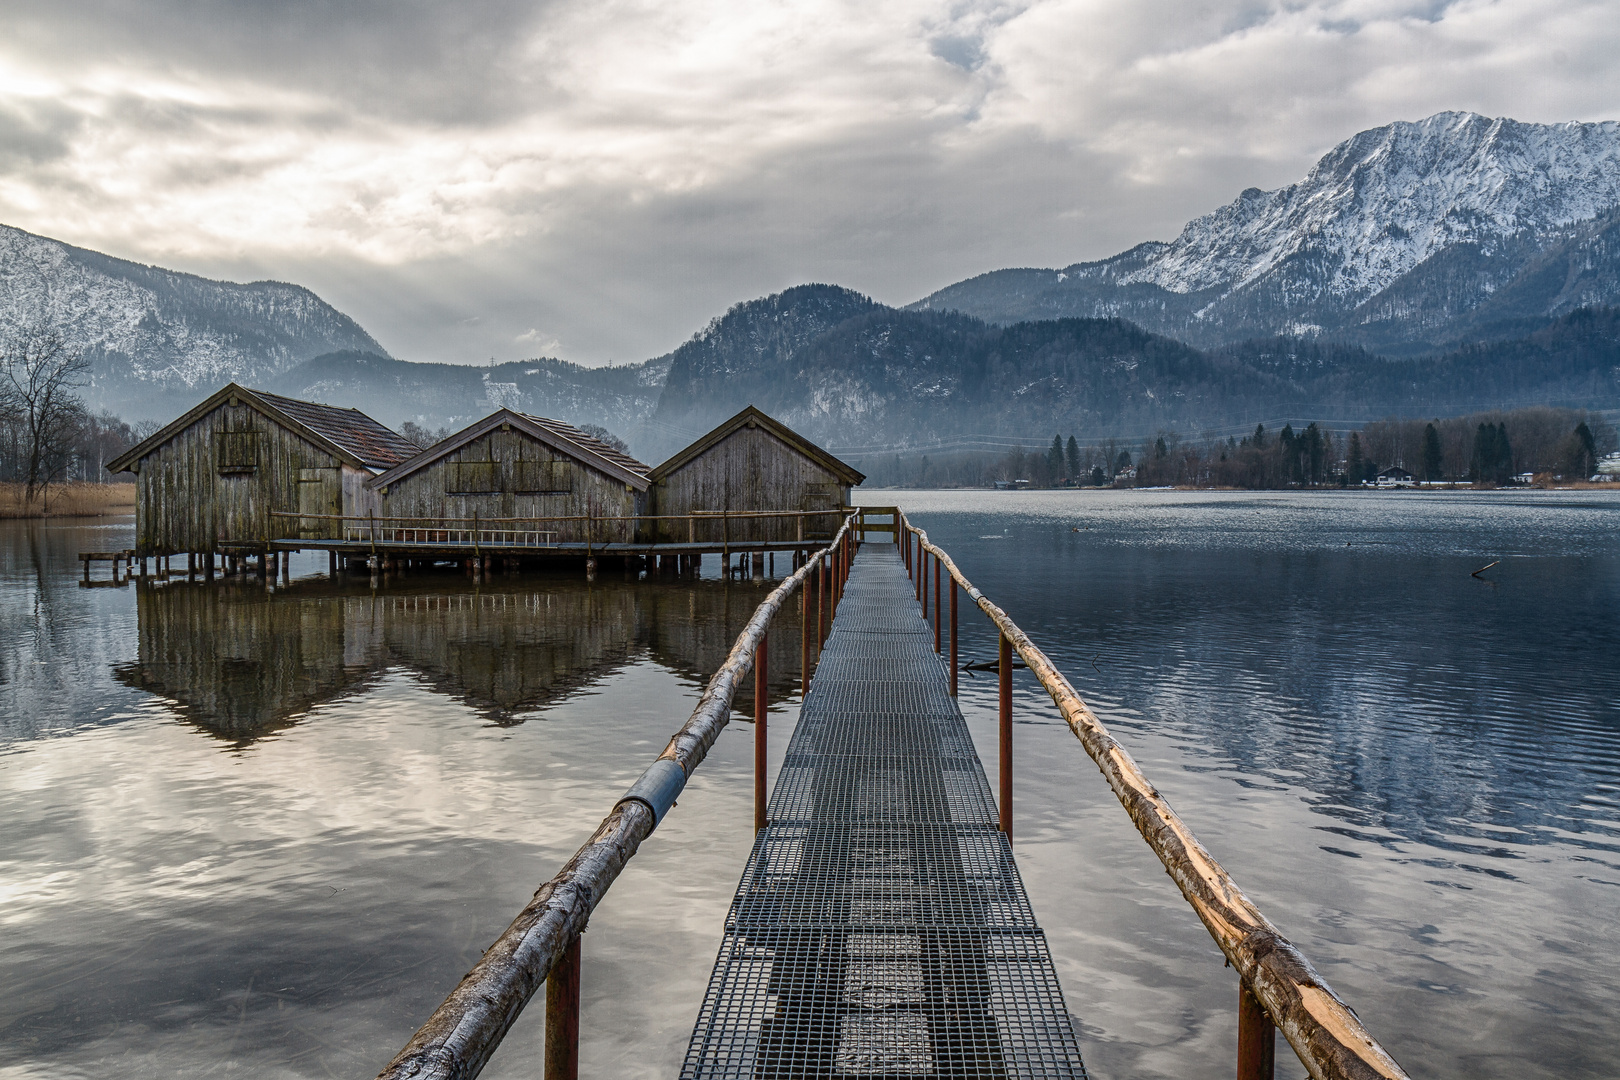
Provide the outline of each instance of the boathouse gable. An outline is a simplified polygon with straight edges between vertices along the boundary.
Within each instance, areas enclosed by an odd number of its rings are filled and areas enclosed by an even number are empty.
[[[830,537],[837,526],[837,510],[849,504],[851,488],[866,479],[862,473],[757,408],[749,406],[651,471],[653,513],[659,516],[656,532],[662,542],[719,540],[723,529],[727,541],[787,541]],[[689,522],[667,518],[684,515],[724,515],[724,521]],[[800,520],[795,517],[749,517],[762,512],[817,512]]]
[[[406,518],[431,523],[451,521],[509,522],[526,532],[538,530],[555,534],[548,542],[628,542],[636,539],[636,517],[646,512],[647,467],[572,426],[503,408],[370,481],[367,486],[380,496],[379,515],[398,528]]]
[[[330,407],[251,390],[231,383],[108,465],[110,472],[135,472],[137,493],[136,554],[263,550],[272,538],[338,539],[342,531],[336,515],[361,515],[367,511],[365,480],[415,449],[414,445],[357,410]],[[272,518],[272,513],[307,515],[296,518]]]

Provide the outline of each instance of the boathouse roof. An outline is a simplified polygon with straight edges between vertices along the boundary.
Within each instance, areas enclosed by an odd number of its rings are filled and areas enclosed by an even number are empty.
[[[650,470],[649,478],[655,483],[694,460],[738,430],[747,427],[760,427],[850,485],[860,485],[866,476],[798,433],[756,407],[750,405],[689,445],[667,460]]]
[[[367,486],[380,488],[396,482],[428,466],[504,424],[509,424],[565,455],[619,480],[638,491],[646,491],[649,485],[648,466],[576,427],[555,419],[533,416],[506,408],[502,408],[367,481]]]
[[[385,470],[420,452],[416,445],[359,410],[310,402],[246,388],[233,381],[107,465],[110,472],[130,471],[143,457],[225,402],[232,401],[247,404],[275,422],[314,442],[348,463],[375,473]]]

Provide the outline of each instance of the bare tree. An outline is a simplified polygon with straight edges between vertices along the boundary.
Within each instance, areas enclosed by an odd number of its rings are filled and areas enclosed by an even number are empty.
[[[0,412],[19,428],[19,454],[26,501],[31,503],[37,494],[44,494],[49,484],[65,470],[76,438],[86,422],[86,409],[76,390],[85,384],[90,365],[78,354],[70,351],[55,330],[37,326],[16,331],[0,348]]]

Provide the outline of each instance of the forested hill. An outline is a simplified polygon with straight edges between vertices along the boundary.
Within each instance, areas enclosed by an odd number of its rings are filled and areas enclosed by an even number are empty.
[[[898,310],[874,305],[853,293],[824,286],[787,292],[727,314],[725,332],[702,339],[701,362],[673,363],[648,437],[636,445],[656,458],[752,402],[813,438],[835,447],[876,446],[901,450],[974,435],[1041,438],[1055,431],[1131,436],[1162,429],[1192,434],[1278,417],[1357,422],[1393,415],[1440,415],[1539,402],[1606,409],[1620,406],[1620,316],[1614,308],[1583,309],[1549,322],[1528,337],[1468,347],[1428,358],[1383,358],[1359,348],[1299,338],[1270,338],[1204,352],[1118,319],[1063,319],[998,326],[954,312]],[[833,311],[855,311],[852,316],[815,334],[802,332]],[[770,327],[793,326],[796,334],[753,332],[748,324],[756,315]]]

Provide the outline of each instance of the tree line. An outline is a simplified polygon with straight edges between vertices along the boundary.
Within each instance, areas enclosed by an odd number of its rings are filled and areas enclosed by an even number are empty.
[[[50,485],[68,482],[109,482],[104,465],[157,429],[157,423],[129,424],[108,413],[93,414],[86,409],[79,391],[88,381],[89,363],[66,346],[57,332],[34,326],[10,333],[0,345],[0,481],[21,485],[25,504],[48,501]]]
[[[1018,447],[1000,455],[961,452],[908,459],[898,456],[857,462],[875,486],[986,487],[997,481],[1026,481],[1030,488],[1121,486],[1180,486],[1261,489],[1352,486],[1376,481],[1380,473],[1394,466],[1421,481],[1501,485],[1527,473],[1539,479],[1584,480],[1593,474],[1601,457],[1617,448],[1616,430],[1597,413],[1585,410],[1537,407],[1428,420],[1393,419],[1373,422],[1353,432],[1332,431],[1313,421],[1296,430],[1290,422],[1273,431],[1260,424],[1244,437],[1188,437],[1167,429],[1146,440],[1107,439],[1084,442],[1075,434],[1056,434],[1044,448]]]

